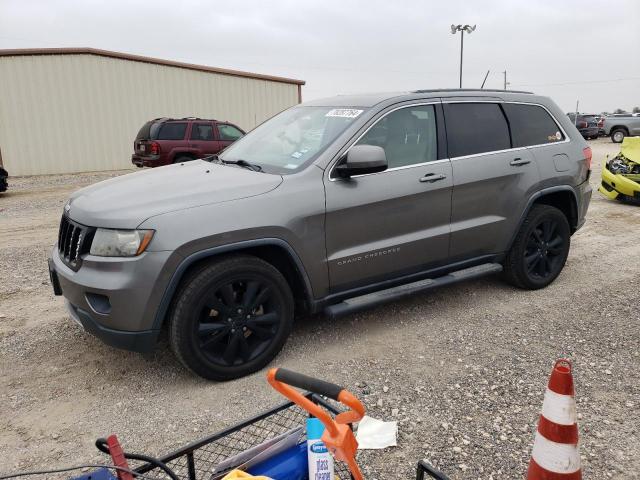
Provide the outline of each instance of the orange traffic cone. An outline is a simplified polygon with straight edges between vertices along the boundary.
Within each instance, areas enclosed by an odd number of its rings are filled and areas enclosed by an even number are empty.
[[[571,363],[565,359],[560,359],[555,363],[545,395],[527,475],[527,480],[578,480],[582,479],[578,444],[578,430],[576,420],[576,405]]]

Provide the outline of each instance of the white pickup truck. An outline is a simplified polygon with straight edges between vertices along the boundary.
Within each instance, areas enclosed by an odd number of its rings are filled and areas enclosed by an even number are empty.
[[[612,141],[615,143],[620,143],[628,136],[640,136],[640,116],[630,114],[627,116],[614,116],[606,117],[604,123],[603,128],[606,135],[610,136]]]

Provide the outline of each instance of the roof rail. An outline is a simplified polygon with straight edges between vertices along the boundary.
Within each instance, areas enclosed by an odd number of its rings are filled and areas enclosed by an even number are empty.
[[[533,94],[533,92],[526,91],[512,90],[490,89],[471,89],[463,88],[465,89],[455,88],[448,89],[421,89],[413,91],[412,93],[427,93],[450,92],[474,92],[511,93],[529,94]]]

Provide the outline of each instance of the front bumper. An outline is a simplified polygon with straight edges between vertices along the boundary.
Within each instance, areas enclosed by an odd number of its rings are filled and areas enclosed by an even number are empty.
[[[607,165],[605,160],[602,169],[602,181],[598,191],[606,197],[613,200],[618,198],[623,199],[627,199],[636,201],[640,201],[640,183],[632,180],[620,174],[615,174],[608,170]]]
[[[124,258],[111,258],[88,255],[84,257],[81,268],[76,272],[67,267],[60,259],[56,245],[53,249],[49,262],[50,275],[55,294],[64,295],[71,316],[86,330],[110,345],[120,348],[137,351],[148,351],[152,349],[159,333],[160,325],[156,325],[156,312],[168,280],[163,273],[171,252],[146,252],[138,257]]]

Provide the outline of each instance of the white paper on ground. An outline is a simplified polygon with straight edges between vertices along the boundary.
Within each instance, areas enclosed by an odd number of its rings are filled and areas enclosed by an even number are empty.
[[[397,422],[385,422],[365,415],[359,423],[356,436],[358,443],[358,449],[380,449],[397,445]]]

